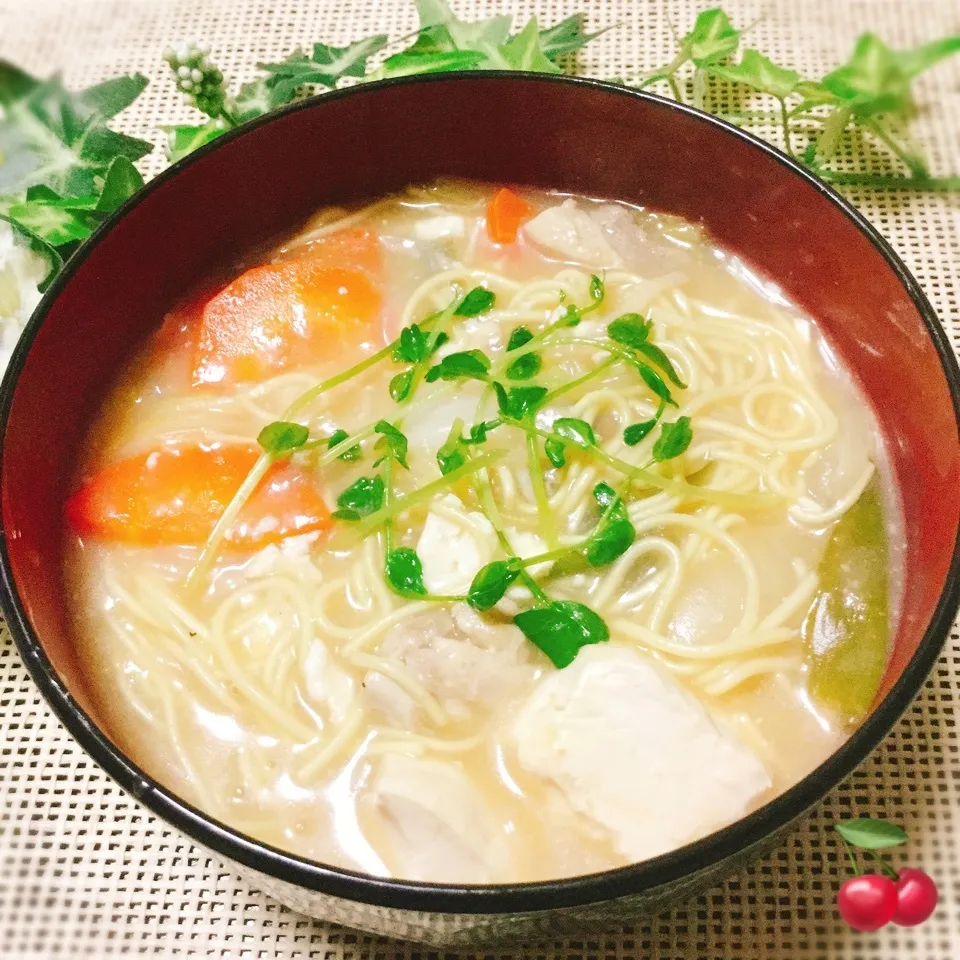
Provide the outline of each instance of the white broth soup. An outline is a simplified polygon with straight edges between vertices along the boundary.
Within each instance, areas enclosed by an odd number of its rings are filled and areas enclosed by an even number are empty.
[[[68,585],[80,648],[100,716],[117,744],[159,782],[222,822],[297,855],[378,875],[437,882],[501,883],[573,876],[643,860],[689,843],[748,814],[798,781],[832,753],[868,711],[884,673],[896,607],[896,499],[872,412],[811,321],[691,223],[616,202],[446,180],[359,207],[323,209],[296,233],[189,292],[120,380],[93,427],[66,511]]]

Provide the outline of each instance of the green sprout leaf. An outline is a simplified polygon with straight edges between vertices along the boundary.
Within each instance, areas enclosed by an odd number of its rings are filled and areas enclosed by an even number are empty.
[[[466,463],[467,455],[462,437],[463,421],[458,418],[454,422],[444,443],[439,449],[436,456],[439,469],[444,476],[461,467]]]
[[[488,433],[502,424],[501,420],[497,419],[474,424],[469,431],[468,437],[464,438],[462,442],[469,445],[477,445],[486,442]]]
[[[597,527],[581,548],[584,557],[592,567],[602,567],[621,557],[635,540],[636,532],[623,501],[607,483],[599,483],[594,490],[594,497],[603,512]]]
[[[310,432],[307,427],[297,423],[286,421],[275,421],[263,427],[257,437],[257,441],[264,451],[276,459],[286,457],[302,447],[308,441]]]
[[[663,402],[672,406],[677,407],[678,405],[660,375],[652,368],[643,362],[637,361],[635,365],[641,377],[654,394]]]
[[[682,381],[672,363],[665,353],[653,343],[647,342],[636,345],[634,349],[659,367],[673,384],[682,389],[686,389],[686,384]]]
[[[425,378],[426,382],[431,383],[438,380],[449,381],[464,379],[476,379],[485,382],[490,366],[490,361],[481,350],[470,350],[451,354],[443,358],[440,363],[428,370]]]
[[[566,462],[565,447],[561,441],[553,439],[547,439],[544,444],[544,450],[545,454],[552,465],[557,468],[561,468],[565,466]]]
[[[389,385],[389,393],[391,397],[395,402],[399,403],[406,399],[409,395],[413,384],[414,373],[414,369],[409,369],[391,378]]]
[[[689,417],[683,416],[671,423],[664,422],[661,427],[661,433],[655,442],[652,449],[652,456],[655,461],[661,462],[673,459],[683,454],[688,448],[692,440],[692,431]]]
[[[882,819],[863,818],[855,820],[843,821],[834,824],[834,828],[847,842],[856,847],[868,850],[882,850],[902,845],[908,842],[908,835],[902,828],[895,824]]]
[[[555,420],[552,425],[553,432],[559,436],[572,442],[581,447],[592,447],[597,445],[597,439],[591,426],[587,421],[577,418],[569,418],[563,417]]]
[[[374,432],[381,436],[374,444],[374,451],[384,454],[373,463],[375,467],[389,459],[393,459],[405,469],[410,469],[407,461],[408,439],[399,429],[385,420],[381,419],[374,425]]]
[[[331,515],[335,518],[352,521],[358,520],[375,512],[383,507],[385,498],[385,485],[382,477],[378,475],[371,477],[365,476],[360,478],[344,490],[337,498],[337,505],[339,509]]]
[[[494,382],[493,386],[497,399],[499,409],[504,418],[520,421],[532,415],[546,396],[548,392],[545,387],[535,386],[506,388],[498,382]]]
[[[454,312],[456,316],[467,317],[474,317],[487,312],[494,306],[495,296],[493,292],[481,287],[475,287],[469,291],[462,301],[458,304]]]
[[[645,319],[636,313],[627,313],[616,319],[607,326],[607,334],[613,340],[631,348],[638,348],[646,345],[652,326],[651,321]]]
[[[362,455],[362,450],[358,443],[338,455],[337,459],[347,462],[355,461],[360,459]],[[331,449],[341,443],[349,437],[348,432],[341,428],[333,432],[327,441],[327,448]]]
[[[402,547],[390,551],[385,558],[385,576],[388,583],[393,590],[402,597],[412,597],[423,596],[427,593],[423,580],[423,569],[421,560],[414,549],[407,547]]]
[[[413,324],[402,329],[397,343],[392,352],[392,358],[397,362],[418,363],[425,359],[427,355],[427,338],[419,325]]]
[[[505,561],[500,560],[491,562],[479,570],[470,586],[467,599],[469,604],[477,610],[482,612],[488,610],[501,600],[509,587],[517,578],[522,570],[516,558]]]
[[[628,446],[634,446],[640,443],[655,427],[658,421],[658,417],[644,421],[626,427],[623,434],[624,443]]]
[[[557,600],[518,614],[514,618],[514,623],[528,639],[544,653],[560,669],[572,663],[580,649],[586,645],[607,641],[610,635],[607,625],[599,615],[588,607],[575,601]]]
[[[513,380],[525,380],[530,379],[542,369],[542,359],[538,354],[531,352],[523,355],[511,363],[506,370],[506,376]],[[533,339],[532,331],[523,326],[518,326],[511,333],[507,346],[507,353],[520,348]]]

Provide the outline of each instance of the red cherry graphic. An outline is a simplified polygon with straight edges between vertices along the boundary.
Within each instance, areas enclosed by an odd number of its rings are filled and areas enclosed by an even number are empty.
[[[900,926],[909,927],[922,923],[930,917],[938,903],[938,891],[935,883],[930,876],[920,869],[906,868],[899,871],[899,878],[895,885],[897,893],[897,906],[892,921]]]
[[[845,922],[854,929],[865,932],[874,931],[884,926],[892,920],[898,906],[897,887],[889,877],[873,874],[865,874],[845,880],[837,895],[837,907]]]

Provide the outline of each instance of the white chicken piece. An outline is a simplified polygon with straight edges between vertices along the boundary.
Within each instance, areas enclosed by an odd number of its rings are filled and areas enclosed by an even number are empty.
[[[431,403],[420,410],[416,418],[411,418],[411,422],[404,428],[411,446],[428,452],[429,460],[433,461],[433,455],[446,440],[455,420],[460,419],[466,424],[473,424],[483,385],[476,382],[458,385],[457,394],[444,398],[443,402]]]
[[[418,703],[395,681],[381,673],[371,670],[364,675],[363,686],[366,700],[372,709],[381,715],[391,726],[401,729],[412,730],[417,726],[417,718],[420,708]]]
[[[609,244],[600,225],[578,206],[571,198],[557,206],[546,209],[524,225],[523,230],[533,243],[564,260],[599,268],[611,268],[621,266],[623,261]]]
[[[312,640],[309,645],[302,666],[307,696],[315,705],[327,707],[332,721],[339,724],[344,721],[354,700],[354,681],[345,671],[331,660],[328,650],[321,640]]]
[[[422,562],[424,584],[430,593],[441,595],[459,595],[466,594],[476,573],[492,559],[497,543],[495,531],[487,518],[480,512],[468,511],[456,496],[449,494],[438,499],[428,514],[416,548]]]
[[[510,874],[509,852],[503,830],[462,769],[454,763],[416,758],[403,754],[386,754],[373,785],[374,807],[388,836],[393,855],[388,864],[394,876],[406,879],[436,882],[482,883],[495,881]]]
[[[572,807],[606,829],[618,850],[632,861],[641,861],[682,846],[745,815],[753,801],[771,787],[770,777],[756,755],[720,730],[702,705],[673,682],[653,661],[634,649],[607,644],[584,648],[571,666],[546,676],[517,715],[513,730],[520,763],[527,769],[557,784]]]
[[[462,237],[465,233],[465,223],[464,218],[458,215],[442,215],[416,221],[413,226],[413,231],[416,238],[425,241],[433,241],[451,237]]]
[[[451,613],[442,610],[408,618],[391,629],[384,638],[378,651],[379,655],[399,663],[433,694],[451,716],[465,718],[471,715],[470,703],[481,703],[486,706],[516,695],[532,681],[538,671],[532,661],[531,646],[516,626],[483,617],[465,604],[455,604]]]

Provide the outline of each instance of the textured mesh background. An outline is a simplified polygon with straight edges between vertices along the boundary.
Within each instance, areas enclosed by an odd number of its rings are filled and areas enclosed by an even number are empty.
[[[512,954],[534,960],[695,960],[949,960],[960,957],[960,641],[955,629],[947,650],[921,696],[882,747],[776,852],[726,884],[661,918],[597,934],[588,941],[537,943]],[[397,960],[436,960],[437,954],[301,918],[262,895],[150,816],[114,786],[72,742],[41,701],[4,630],[0,647],[0,956],[94,958],[120,955]],[[416,26],[412,2],[398,0],[0,0],[0,53],[39,73],[62,69],[70,86],[84,86],[120,72],[139,70],[157,79],[118,125],[142,137],[162,123],[195,121],[166,78],[160,52],[171,42],[207,38],[224,72],[245,80],[260,59],[279,59],[297,45],[319,40],[340,43],[386,29],[400,37]],[[758,20],[748,40],[780,62],[816,76],[846,56],[857,33],[871,28],[896,46],[960,31],[959,0],[724,0],[736,23]],[[943,901],[932,921],[912,931],[892,927],[875,935],[853,935],[836,919],[831,900],[842,866],[830,828],[833,818],[857,814],[903,821],[913,837],[906,857],[936,876]],[[685,28],[702,4],[692,0],[545,0],[535,3],[453,1],[468,18],[509,10],[549,23],[586,8],[591,26],[621,23],[580,55],[581,73],[628,77],[663,62],[672,22]],[[958,347],[960,343],[960,198],[859,192],[851,194],[914,270]],[[940,67],[920,83],[920,101],[933,105],[920,119],[921,138],[935,167],[943,172],[960,168],[960,64],[960,60]],[[154,173],[163,165],[160,151],[145,161],[145,172]]]

